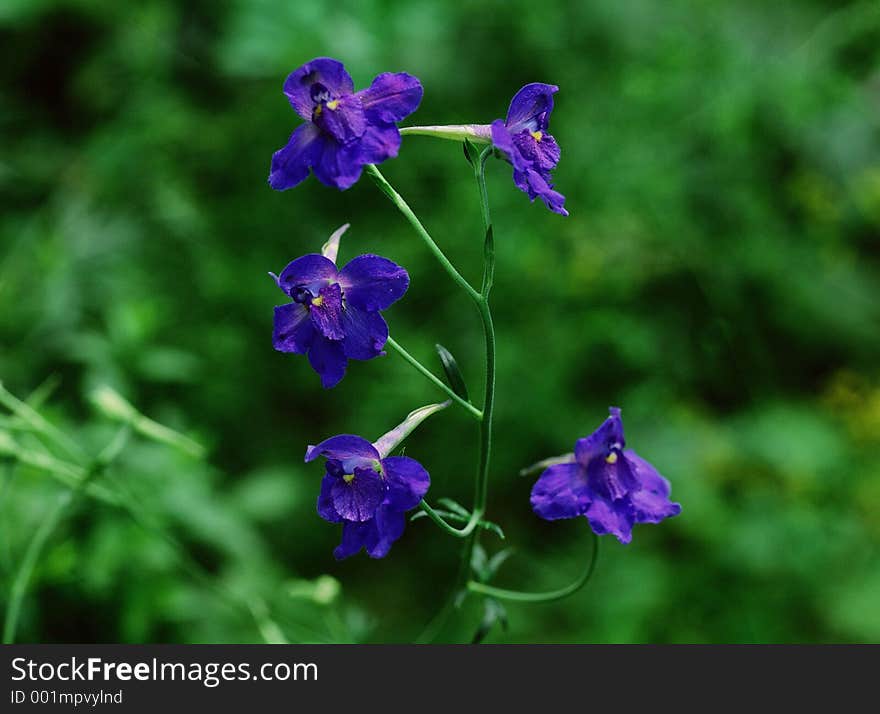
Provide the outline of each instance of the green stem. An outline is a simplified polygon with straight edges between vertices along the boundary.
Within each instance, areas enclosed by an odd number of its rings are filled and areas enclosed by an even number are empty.
[[[18,449],[12,453],[19,462],[47,472],[67,488],[79,488],[87,473],[86,469],[56,458],[48,454]],[[82,486],[88,494],[107,504],[116,505],[116,500],[113,493],[99,484],[91,483],[83,483]]]
[[[475,167],[475,176],[479,187],[481,203],[481,213],[483,218],[485,230],[484,260],[481,296],[487,301],[494,280],[495,260],[494,238],[489,206],[488,195],[485,176],[485,167],[486,161],[491,154],[493,147],[489,146],[482,151]]]
[[[380,189],[407,219],[425,243],[437,260],[455,282],[467,293],[470,298],[476,302],[480,300],[481,296],[457,270],[445,255],[401,196],[388,182],[375,165],[369,164],[364,168]]]
[[[86,456],[79,445],[64,433],[41,416],[33,407],[17,398],[0,383],[0,403],[7,408],[33,430],[39,433],[64,451],[75,460],[82,462]]]
[[[375,165],[368,165],[364,168],[378,186],[408,220],[446,271],[474,302],[478,310],[484,334],[486,353],[486,366],[485,389],[480,426],[480,449],[479,462],[474,489],[474,502],[469,521],[462,529],[456,529],[447,523],[424,502],[423,507],[428,516],[444,530],[465,539],[459,571],[452,597],[467,586],[470,575],[472,554],[479,534],[477,526],[486,509],[492,441],[492,421],[495,391],[496,343],[493,322],[488,300],[488,289],[492,283],[494,275],[494,260],[487,249],[484,263],[483,288],[479,293],[464,279],[447,258],[403,199],[387,181]],[[480,191],[482,212],[487,238],[491,240],[488,203],[484,174],[485,163],[491,149],[487,148],[482,153],[474,169]]]
[[[488,299],[488,293],[494,278],[494,251],[490,253],[488,244],[484,259],[483,284],[480,296],[476,302],[484,334],[486,357],[485,391],[482,411],[484,416],[480,424],[480,459],[475,487],[473,515],[479,514],[480,519],[485,512],[488,490],[488,479],[491,459],[492,437],[492,418],[494,409],[496,356],[496,344],[494,326]],[[480,190],[481,208],[486,234],[487,244],[492,238],[488,198],[485,183],[485,162],[489,153],[489,149],[483,151],[474,169],[477,182]],[[453,596],[469,582],[473,552],[479,538],[479,531],[474,529],[463,548],[457,584],[453,591]]]
[[[446,393],[450,398],[465,409],[478,421],[482,420],[483,415],[482,412],[469,402],[463,399],[457,394],[445,383],[405,350],[402,346],[389,336],[386,343],[395,350],[412,366],[436,386]]]
[[[465,526],[459,529],[451,525],[436,511],[429,505],[426,501],[422,500],[419,505],[429,518],[449,534],[461,538],[466,538],[476,529],[483,514],[481,509],[475,510],[470,516]]]
[[[582,588],[590,579],[594,571],[598,554],[598,537],[591,531],[593,547],[590,560],[585,570],[577,580],[567,586],[556,590],[538,593],[532,592],[525,592],[495,587],[471,580],[467,584],[467,589],[472,592],[504,600],[525,603],[534,603],[549,602],[561,599],[573,594]]]

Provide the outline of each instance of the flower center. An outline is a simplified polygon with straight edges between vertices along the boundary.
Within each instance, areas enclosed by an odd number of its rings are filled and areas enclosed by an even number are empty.
[[[351,474],[344,474],[342,477],[344,482],[349,484],[354,480],[355,476],[353,473]]]
[[[605,458],[606,463],[612,465],[616,464],[619,458],[621,447],[622,449],[622,443],[616,442],[609,445],[609,452]]]
[[[290,295],[294,302],[309,307],[321,308],[325,303],[325,296],[319,293],[317,297],[310,288],[303,286],[296,286],[291,290]],[[331,285],[334,283],[328,283]]]
[[[540,142],[542,140],[543,136],[543,132],[539,130],[535,130],[537,131],[531,131],[530,134],[534,139],[536,142]]]
[[[295,286],[291,292],[291,297],[295,303],[306,305],[312,302],[314,297],[310,290],[303,286]]]
[[[310,88],[310,96],[313,103],[320,105],[327,102],[330,98],[330,94],[327,87],[319,82],[314,82]]]
[[[325,106],[332,111],[334,111],[338,108],[339,104],[339,100],[335,99],[330,101],[326,102]]]

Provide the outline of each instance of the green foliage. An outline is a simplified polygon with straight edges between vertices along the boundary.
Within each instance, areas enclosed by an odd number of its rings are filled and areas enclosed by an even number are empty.
[[[528,508],[532,478],[517,478],[520,468],[565,451],[603,420],[608,404],[622,405],[629,443],[670,478],[683,515],[657,526],[639,526],[627,548],[603,538],[602,559],[590,584],[573,598],[549,605],[493,607],[471,596],[451,638],[471,638],[482,621],[487,641],[880,641],[880,252],[880,114],[877,103],[880,15],[876,2],[591,0],[587,2],[342,0],[334,3],[17,0],[0,8],[0,380],[33,410],[0,409],[0,605],[6,607],[34,536],[123,426],[133,433],[110,465],[81,486],[40,549],[21,606],[16,638],[25,641],[406,641],[416,638],[443,602],[458,567],[456,544],[422,517],[384,560],[332,561],[339,530],[314,514],[321,467],[301,463],[305,445],[337,433],[382,434],[413,408],[440,395],[397,354],[356,364],[336,390],[324,392],[305,360],[271,350],[272,307],[284,299],[266,273],[321,245],[340,223],[351,222],[339,259],[375,251],[407,267],[413,281],[405,299],[386,312],[394,337],[422,359],[437,341],[447,346],[473,393],[482,378],[479,318],[369,179],[340,194],[311,179],[294,191],[276,194],[265,185],[270,159],[299,121],[279,90],[286,74],[315,55],[339,56],[362,87],[383,70],[419,75],[427,91],[414,123],[488,122],[504,115],[512,93],[529,81],[560,85],[551,128],[563,151],[555,178],[572,216],[560,219],[515,190],[505,163],[488,161],[496,273],[492,298],[499,343],[496,436],[488,516],[517,548],[497,581],[535,591],[557,587],[579,573],[588,554],[582,523],[539,521]],[[476,285],[485,236],[473,174],[454,144],[411,135],[383,169],[464,275]],[[431,471],[433,496],[469,504],[477,442],[470,416],[454,407],[409,437],[406,449]]]

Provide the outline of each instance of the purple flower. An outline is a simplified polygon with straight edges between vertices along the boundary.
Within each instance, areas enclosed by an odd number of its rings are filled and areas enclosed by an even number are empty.
[[[402,297],[408,288],[409,276],[402,267],[383,257],[367,254],[356,257],[338,271],[335,261],[340,236],[348,228],[347,224],[334,233],[321,254],[308,254],[289,263],[279,276],[274,276],[278,285],[294,302],[275,307],[273,345],[277,351],[308,355],[309,362],[320,376],[323,388],[332,388],[343,378],[349,359],[368,360],[380,355],[388,337],[388,327],[380,312]]]
[[[382,73],[375,78],[369,88],[355,92],[352,79],[339,61],[329,58],[316,58],[290,74],[284,84],[283,90],[293,108],[307,123],[300,126],[293,132],[286,146],[273,155],[268,182],[274,190],[286,190],[306,179],[310,168],[322,183],[343,190],[353,185],[359,178],[364,164],[377,164],[397,155],[401,140],[396,124],[415,111],[421,100],[423,91],[418,79],[406,73]]]
[[[377,447],[361,437],[353,435],[338,435],[306,449],[305,461],[309,462],[320,456],[326,457],[326,469],[317,503],[318,514],[328,522],[343,524],[342,541],[333,554],[338,561],[347,558],[364,549],[371,558],[381,558],[387,555],[392,545],[403,533],[405,522],[405,512],[416,507],[428,490],[430,483],[429,473],[414,459],[402,456],[384,458]]]
[[[610,407],[610,415],[593,434],[576,442],[575,452],[562,462],[557,461],[543,472],[531,491],[531,505],[540,517],[549,520],[586,516],[594,532],[599,535],[611,533],[622,543],[630,543],[634,523],[656,523],[680,513],[680,505],[669,500],[670,484],[646,461],[630,450],[624,450],[625,442],[619,407]]]
[[[564,216],[570,215],[563,206],[566,197],[553,190],[551,170],[556,167],[560,157],[560,149],[554,138],[548,133],[549,118],[553,108],[553,94],[559,90],[557,86],[539,83],[531,83],[521,88],[511,101],[506,120],[496,119],[491,126],[492,141],[497,148],[504,152],[514,168],[513,177],[516,185],[533,200],[539,196],[550,210]]]

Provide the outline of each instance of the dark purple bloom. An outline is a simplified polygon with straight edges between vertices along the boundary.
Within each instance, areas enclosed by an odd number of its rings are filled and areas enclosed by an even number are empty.
[[[569,215],[564,206],[565,196],[553,190],[551,170],[556,167],[560,157],[560,149],[554,138],[548,133],[549,118],[553,108],[553,94],[559,90],[557,86],[533,82],[521,88],[511,101],[506,120],[496,119],[491,126],[492,141],[496,147],[505,153],[514,168],[513,177],[516,185],[533,200],[539,196],[550,210],[564,216]]]
[[[405,269],[385,258],[369,254],[358,256],[338,271],[335,261],[339,238],[348,225],[335,232],[325,247],[323,254],[308,254],[289,263],[279,276],[274,276],[279,286],[294,302],[275,307],[273,341],[276,351],[307,354],[311,365],[320,376],[324,388],[334,387],[344,376],[349,359],[368,360],[380,355],[388,337],[388,327],[380,312],[402,297],[408,288],[409,277]]]
[[[382,73],[375,78],[369,88],[355,92],[352,79],[339,61],[329,58],[316,58],[290,74],[284,84],[283,90],[293,108],[307,123],[300,126],[293,132],[287,145],[273,155],[269,179],[270,186],[276,190],[286,190],[306,179],[310,168],[322,183],[344,191],[358,180],[365,164],[377,164],[397,155],[401,140],[396,124],[414,111],[420,102],[423,90],[417,78],[405,73]]]
[[[431,481],[428,472],[414,459],[402,456],[383,457],[377,447],[361,437],[352,435],[338,435],[306,449],[305,461],[309,462],[320,456],[326,457],[326,469],[317,503],[317,510],[320,516],[329,522],[343,524],[341,544],[334,550],[335,559],[341,560],[349,557],[364,549],[371,558],[381,558],[387,555],[393,543],[402,535],[405,524],[405,512],[416,507],[427,492]]]
[[[541,518],[552,520],[585,516],[596,534],[614,534],[621,543],[630,543],[634,523],[656,523],[680,513],[680,505],[669,500],[670,484],[646,461],[630,450],[624,450],[625,442],[619,408],[611,407],[609,416],[593,434],[576,442],[574,455],[563,463],[556,463],[545,470],[531,490],[531,503],[534,510]]]

